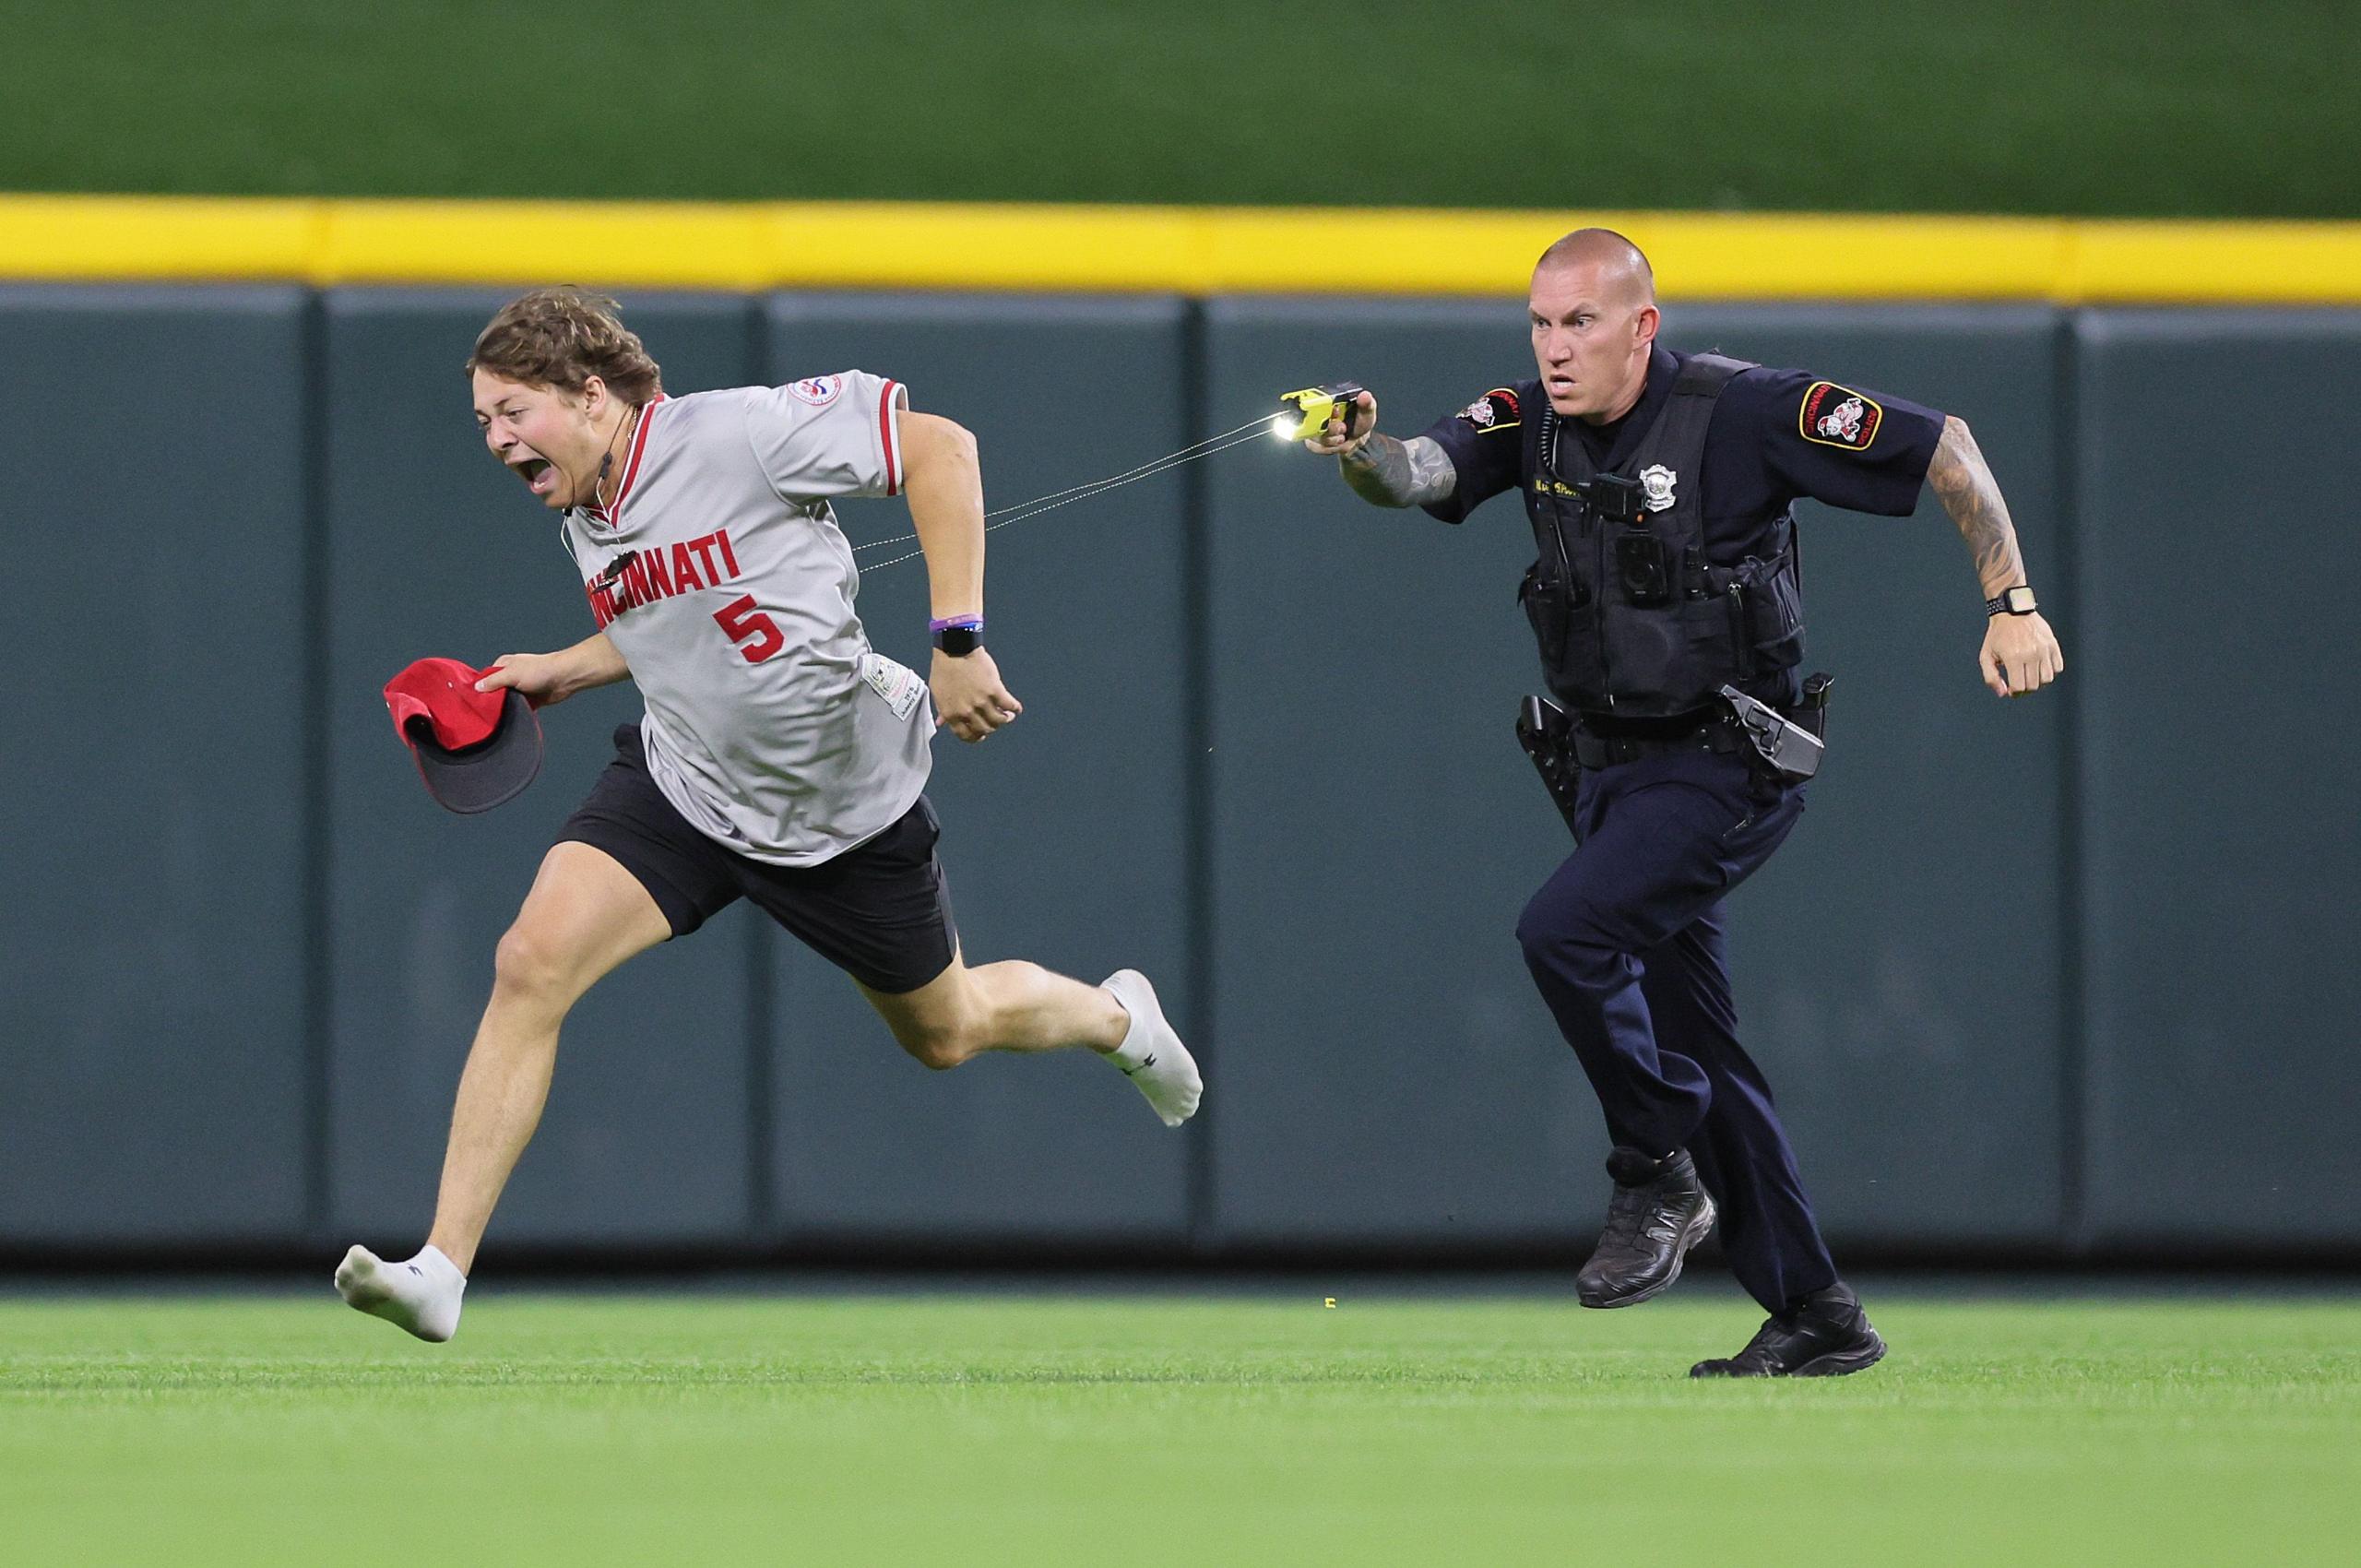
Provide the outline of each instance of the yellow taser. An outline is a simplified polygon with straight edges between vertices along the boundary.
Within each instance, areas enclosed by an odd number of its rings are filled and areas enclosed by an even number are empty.
[[[1364,390],[1358,384],[1345,381],[1284,393],[1279,399],[1280,411],[1272,419],[1273,434],[1283,440],[1315,440],[1330,418],[1343,417],[1350,429],[1350,410],[1345,406]]]

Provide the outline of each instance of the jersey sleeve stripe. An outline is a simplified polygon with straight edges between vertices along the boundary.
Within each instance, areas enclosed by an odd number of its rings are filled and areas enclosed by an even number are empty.
[[[893,412],[895,401],[900,387],[898,383],[889,379],[883,384],[879,410],[881,448],[884,456],[886,493],[889,496],[899,493],[902,481],[901,463]]]

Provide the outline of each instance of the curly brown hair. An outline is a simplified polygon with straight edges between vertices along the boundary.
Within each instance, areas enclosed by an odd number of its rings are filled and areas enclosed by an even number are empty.
[[[631,405],[644,405],[661,391],[661,372],[636,335],[622,324],[616,301],[570,287],[535,289],[502,307],[480,335],[464,369],[470,377],[479,368],[515,382],[581,394],[590,377],[599,377],[613,394]]]

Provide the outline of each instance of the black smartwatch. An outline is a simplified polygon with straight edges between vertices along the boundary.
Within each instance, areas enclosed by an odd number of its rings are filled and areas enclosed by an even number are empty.
[[[932,622],[931,625],[932,646],[947,656],[956,658],[967,656],[982,647],[983,622],[980,617],[966,616]]]
[[[2034,592],[2029,586],[2019,585],[2006,589],[2000,596],[1986,600],[1987,618],[2001,614],[2024,615],[2035,613],[2037,607]]]

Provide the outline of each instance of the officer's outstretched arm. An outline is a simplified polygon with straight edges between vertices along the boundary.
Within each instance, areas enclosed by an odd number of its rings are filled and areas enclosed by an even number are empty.
[[[1998,599],[2011,588],[2028,584],[2017,537],[1997,481],[1964,421],[1954,416],[1948,418],[1926,479],[1972,551],[1986,600]],[[2039,613],[1990,615],[1978,663],[1987,685],[2001,696],[2027,695],[2056,679],[2065,669],[2062,652],[2054,633]]]
[[[1350,404],[1348,430],[1347,416],[1332,417],[1306,445],[1314,452],[1339,457],[1342,477],[1358,495],[1375,505],[1402,507],[1442,502],[1453,494],[1458,479],[1449,456],[1431,439],[1421,435],[1404,442],[1375,432],[1376,402],[1372,394],[1363,391]]]

